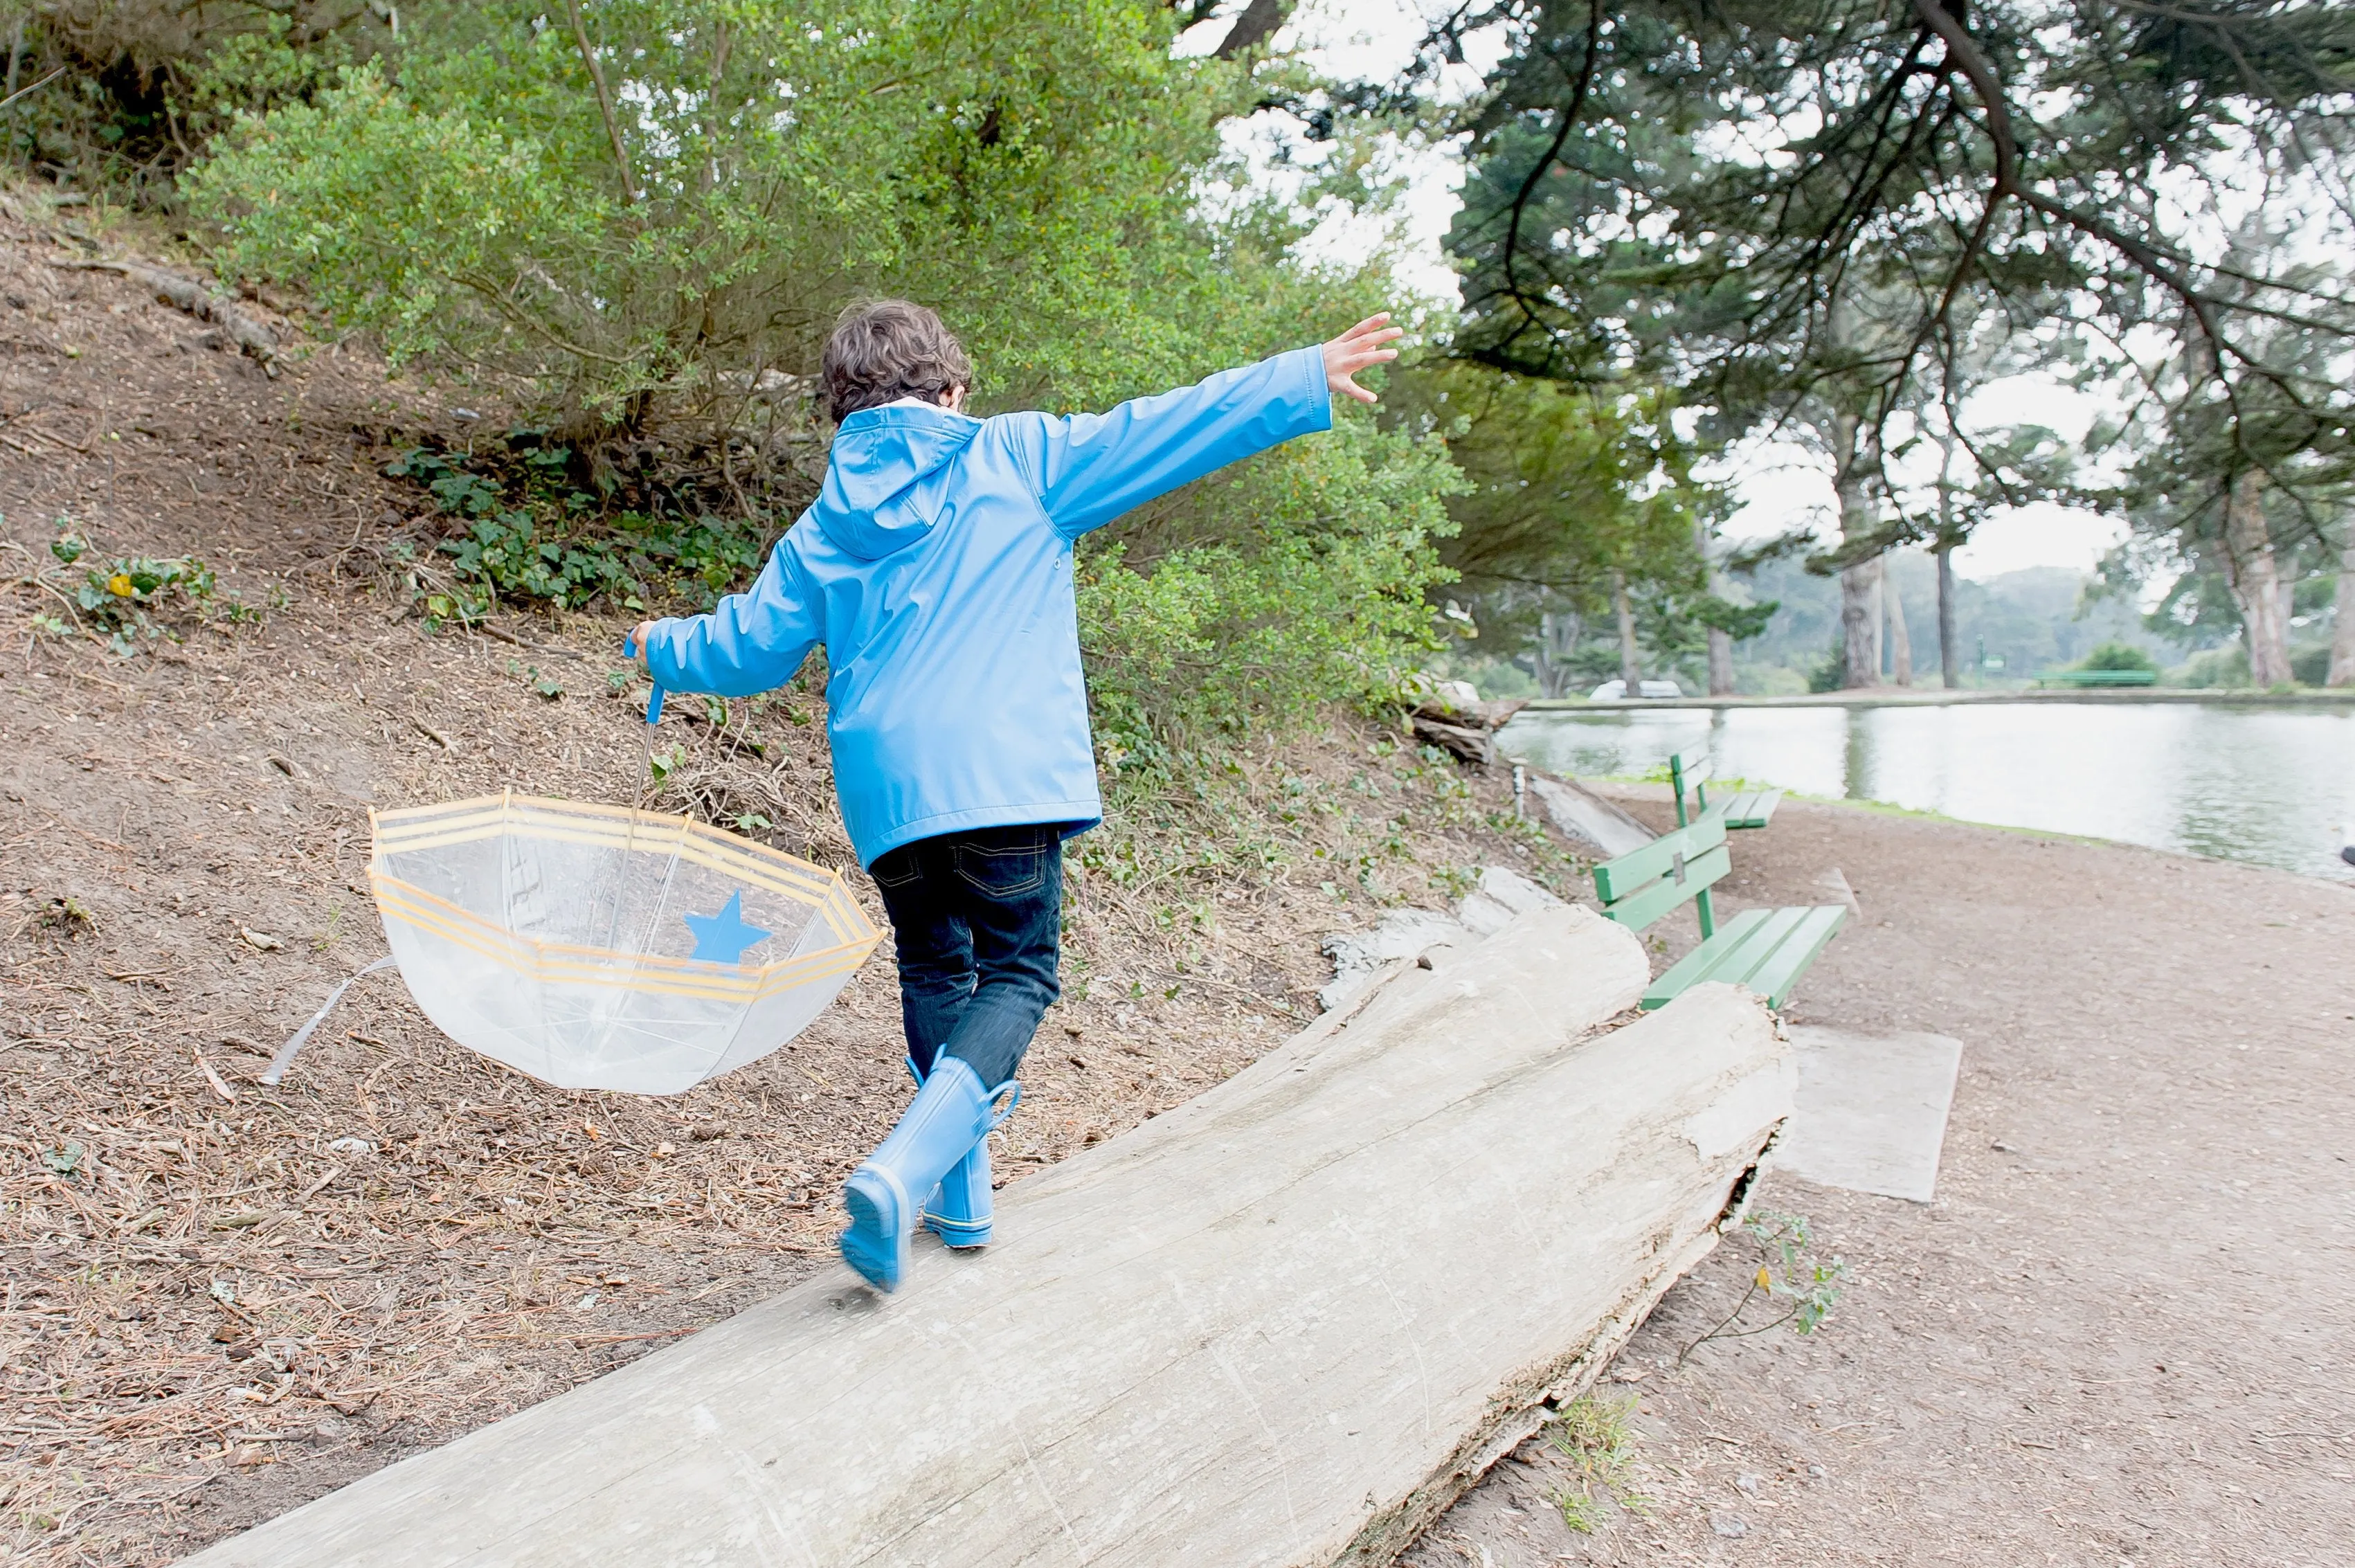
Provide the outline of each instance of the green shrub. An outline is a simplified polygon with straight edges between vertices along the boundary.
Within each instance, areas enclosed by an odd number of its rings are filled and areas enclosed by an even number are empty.
[[[1078,584],[1082,628],[1103,762],[1117,774],[1164,775],[1177,753],[1219,750],[1252,730],[1284,731],[1309,722],[1328,704],[1369,706],[1399,699],[1409,677],[1441,644],[1425,592],[1454,576],[1440,564],[1434,542],[1453,530],[1443,500],[1461,485],[1442,446],[1344,416],[1330,434],[1285,446],[1189,498],[1202,539],[1149,556],[1150,527],[1082,548]]]
[[[2237,642],[2195,654],[2183,665],[2166,673],[2166,681],[2169,686],[2193,688],[2243,688],[2252,685],[2245,647]]]
[[[432,548],[450,581],[437,585],[432,565],[413,571],[419,604],[430,623],[476,621],[498,603],[633,613],[657,604],[702,610],[756,573],[772,531],[766,519],[602,511],[600,496],[570,483],[573,454],[567,448],[539,444],[543,432],[521,430],[464,459],[427,448],[410,448],[386,467],[387,475],[422,484],[455,529]]]
[[[2161,667],[2156,658],[2140,647],[2114,641],[2104,641],[2094,649],[2074,667],[2090,671],[2157,671]]]
[[[601,82],[561,11],[499,0],[411,14],[398,55],[343,70],[333,87],[237,122],[182,183],[193,212],[221,226],[224,267],[301,282],[337,322],[378,334],[391,353],[526,376],[549,406],[635,426],[661,398],[726,404],[727,376],[808,369],[835,310],[857,292],[908,293],[943,311],[984,367],[982,391],[1086,403],[1177,380],[1265,331],[1268,302],[1247,296],[1252,258],[1220,250],[1196,215],[1196,182],[1220,155],[1217,119],[1252,102],[1241,66],[1170,54],[1176,21],[1164,8],[1114,0],[983,0],[977,5],[834,0],[610,0],[582,10]]]

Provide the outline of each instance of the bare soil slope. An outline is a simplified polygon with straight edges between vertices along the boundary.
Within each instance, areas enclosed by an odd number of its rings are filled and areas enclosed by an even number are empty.
[[[1615,1366],[1602,1396],[1636,1401],[1645,1516],[1606,1506],[1596,1534],[1571,1531],[1550,1500],[1573,1482],[1573,1466],[1533,1443],[1437,1525],[1409,1560],[1420,1568],[1559,1563],[1956,1565],[2341,1565],[2355,1553],[2355,890],[2268,870],[1826,805],[1791,803],[1763,830],[1735,836],[1736,880],[1719,907],[1825,901],[1819,874],[1840,868],[1862,906],[1794,997],[1796,1017],[1857,1031],[1938,1030],[1966,1044],[1936,1203],[1927,1207],[1766,1179],[1759,1203],[1814,1218],[1823,1251],[1843,1254],[1856,1274],[1830,1322],[1806,1339],[1785,1331],[1701,1347],[1679,1371],[1677,1353],[1738,1299],[1758,1254],[1729,1243],[1671,1296]],[[1656,797],[1629,804],[1657,825],[1668,815]]]
[[[421,431],[462,442],[471,421],[360,352],[293,344],[277,377],[123,277],[53,265],[86,256],[37,212],[0,199],[0,626],[16,652],[0,688],[0,1555],[36,1563],[155,1563],[530,1403],[831,1265],[839,1181],[905,1102],[895,982],[886,946],[828,1014],[784,1051],[689,1094],[660,1101],[553,1091],[449,1044],[387,975],[361,982],[275,1092],[253,1076],[336,983],[383,951],[365,885],[369,810],[499,791],[627,801],[645,769],[635,708],[608,686],[620,624],[504,616],[488,634],[431,635],[412,615],[391,541],[432,547],[420,493],[380,471]],[[1366,734],[1243,763],[1277,860],[1218,886],[1151,873],[1077,879],[1061,1004],[1025,1066],[1025,1105],[1005,1132],[1000,1174],[1015,1178],[1199,1093],[1301,1026],[1327,974],[1316,940],[1393,901],[1444,902],[1453,870],[1501,859],[1546,876],[1566,866],[1539,837],[1493,829],[1506,788]],[[833,865],[848,855],[829,795],[820,699],[801,689],[774,703],[733,704],[723,733],[691,702],[672,703],[662,741],[686,749],[671,802],[760,807],[785,846]],[[219,570],[222,603],[126,660],[87,635],[37,631],[35,618],[71,619],[71,590],[103,559],[191,553]],[[92,552],[69,569],[48,549],[61,527],[87,535]],[[1156,831],[1215,833],[1175,802]],[[260,618],[226,619],[230,594]]]

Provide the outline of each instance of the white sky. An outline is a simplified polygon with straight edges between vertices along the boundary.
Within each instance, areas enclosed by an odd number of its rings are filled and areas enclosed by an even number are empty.
[[[1319,68],[1337,76],[1384,79],[1403,66],[1426,29],[1423,11],[1437,0],[1303,0],[1276,44],[1302,48]],[[1958,572],[1978,580],[2027,567],[2051,565],[2088,571],[2124,534],[2123,525],[2091,514],[2044,505],[1996,514],[1954,556]],[[1728,539],[1764,538],[1811,521],[1828,523],[1833,505],[1828,464],[1794,443],[1761,444],[1735,453],[1726,471],[1743,504],[1724,528]],[[1398,149],[1399,171],[1408,185],[1399,208],[1405,249],[1401,277],[1419,292],[1447,300],[1456,297],[1455,280],[1440,246],[1459,203],[1460,147]],[[2042,423],[2071,439],[2081,437],[2092,415],[2086,400],[2061,385],[2033,378],[2019,378],[1995,387],[1966,408],[1967,424]],[[1289,119],[1263,113],[1231,131],[1230,143],[1251,149],[1263,178],[1282,181],[1266,156],[1282,143],[1314,157],[1291,133]],[[1360,253],[1380,236],[1366,225],[1335,222],[1319,231],[1310,248]],[[1213,48],[1231,23],[1225,16],[1202,25],[1180,48]],[[1476,90],[1483,60],[1476,60],[1449,84],[1460,92]]]

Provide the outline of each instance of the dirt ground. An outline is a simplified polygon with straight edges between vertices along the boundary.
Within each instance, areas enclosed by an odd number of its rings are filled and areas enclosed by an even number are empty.
[[[623,799],[641,759],[628,697],[606,694],[613,625],[502,617],[495,635],[431,636],[408,614],[383,547],[421,528],[418,496],[379,472],[410,432],[464,433],[445,397],[315,345],[275,380],[118,277],[50,267],[88,251],[0,203],[0,507],[13,658],[0,700],[0,1550],[37,1563],[155,1563],[618,1364],[826,1265],[839,1180],[903,1098],[887,955],[791,1049],[694,1093],[659,1102],[553,1092],[448,1045],[385,976],[363,982],[275,1093],[252,1075],[333,985],[382,949],[363,892],[368,809],[502,789]],[[1678,1349],[1732,1303],[1755,1259],[1730,1244],[1668,1298],[1600,1391],[1630,1402],[1635,1456],[1589,1535],[1562,1522],[1569,1463],[1533,1445],[1433,1529],[1412,1563],[2340,1564],[2355,1560],[2355,1263],[2349,1043],[2355,1040],[2355,891],[2277,873],[1796,802],[1740,838],[1724,906],[1818,901],[1817,877],[1837,865],[1864,908],[1806,980],[1795,1015],[1854,1029],[1934,1029],[1966,1046],[1938,1202],[1925,1208],[1767,1179],[1762,1203],[1806,1214],[1855,1273],[1825,1328]],[[1175,880],[1079,879],[1068,998],[1034,1050],[1002,1165],[1018,1175],[1197,1093],[1296,1029],[1324,973],[1316,936],[1370,919],[1379,899],[1440,902],[1452,869],[1498,859],[1560,880],[1560,857],[1497,828],[1497,781],[1456,781],[1361,736],[1252,764],[1285,855],[1220,895]],[[259,621],[197,626],[128,660],[33,628],[77,576],[47,554],[62,517],[107,553],[205,554]],[[734,709],[726,733],[673,705],[696,803],[762,805],[794,848],[839,861],[811,698]],[[1367,854],[1368,889],[1331,869]]]
[[[1826,805],[1789,803],[1765,829],[1735,836],[1735,877],[1718,907],[1826,901],[1817,879],[1837,866],[1862,906],[1793,997],[1795,1019],[1859,1031],[1936,1030],[1965,1044],[1936,1201],[1926,1207],[1765,1178],[1758,1204],[1812,1217],[1820,1251],[1843,1256],[1854,1273],[1829,1321],[1804,1339],[1785,1330],[1678,1353],[1739,1298],[1757,1253],[1728,1243],[1678,1287],[1618,1360],[1597,1394],[1631,1404],[1638,1513],[1605,1503],[1592,1535],[1569,1530],[1555,1501],[1580,1472],[1548,1443],[1533,1441],[1455,1508],[1405,1561],[1418,1568],[1556,1563],[2151,1565],[2216,1568],[2355,1563],[2355,889],[2263,869]],[[1629,808],[1663,825],[1665,805],[1637,797]]]
[[[255,1074],[336,985],[384,950],[365,886],[370,810],[503,790],[624,802],[645,770],[634,697],[610,688],[620,622],[502,615],[484,633],[431,635],[411,613],[392,541],[432,545],[422,494],[380,471],[420,432],[464,440],[454,398],[386,376],[365,353],[300,344],[277,378],[120,276],[54,266],[90,255],[55,219],[0,197],[0,629],[14,651],[0,696],[0,1553],[24,1563],[157,1563],[603,1371],[832,1264],[840,1182],[907,1098],[888,944],[815,1026],[772,1058],[665,1101],[554,1091],[452,1045],[423,1020],[392,976],[362,980],[275,1091]],[[1024,1066],[1024,1107],[999,1136],[1003,1180],[1116,1133],[1226,1077],[1314,1016],[1322,933],[1368,924],[1387,903],[1444,904],[1469,866],[1504,862],[1566,888],[1565,847],[1509,824],[1509,786],[1367,732],[1240,763],[1248,799],[1225,805],[1269,858],[1218,884],[1156,867],[1156,844],[1219,831],[1180,802],[1124,825],[1142,860],[1073,875],[1062,1001]],[[758,808],[783,846],[830,866],[848,861],[824,763],[822,701],[794,689],[777,701],[729,704],[723,730],[695,702],[670,704],[661,741],[687,752],[662,804],[714,817]],[[216,611],[124,659],[85,635],[44,631],[95,562],[195,552],[220,573]],[[67,567],[48,548],[66,528],[88,537],[90,555]]]

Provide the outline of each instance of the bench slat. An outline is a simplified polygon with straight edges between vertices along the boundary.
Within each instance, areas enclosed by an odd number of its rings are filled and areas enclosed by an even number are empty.
[[[1701,944],[1649,985],[1642,1003],[1646,1008],[1659,1006],[1692,986],[1710,979],[1722,977],[1718,972],[1732,962],[1773,912],[1764,909],[1741,912],[1719,927],[1715,936]]]
[[[1816,906],[1804,911],[1805,918],[1749,977],[1748,988],[1766,997],[1770,1007],[1780,1008],[1800,977],[1844,923],[1848,912],[1846,905]]]
[[[1661,1006],[1691,987],[1711,980],[1742,985],[1796,925],[1802,910],[1749,910],[1733,916],[1714,937],[1703,943],[1649,985],[1641,1005],[1646,1008]]]
[[[1640,931],[1730,874],[1730,852],[1721,845],[1685,862],[1685,879],[1680,882],[1666,875],[1604,908],[1606,917],[1631,929]]]
[[[1593,877],[1598,897],[1607,907],[1671,871],[1677,856],[1682,853],[1689,866],[1708,851],[1723,844],[1726,831],[1721,816],[1712,814],[1688,827],[1662,836],[1644,847],[1594,867]]]
[[[1781,1008],[1797,981],[1839,928],[1848,912],[1844,904],[1744,912],[1727,923],[1715,938],[1706,942],[1650,984],[1640,1004],[1646,1010],[1660,1007],[1694,986],[1713,980],[1740,985],[1767,998],[1770,1006]]]
[[[1783,795],[1780,789],[1745,791],[1729,799],[1724,808],[1728,827],[1737,829],[1764,827],[1768,824]]]

